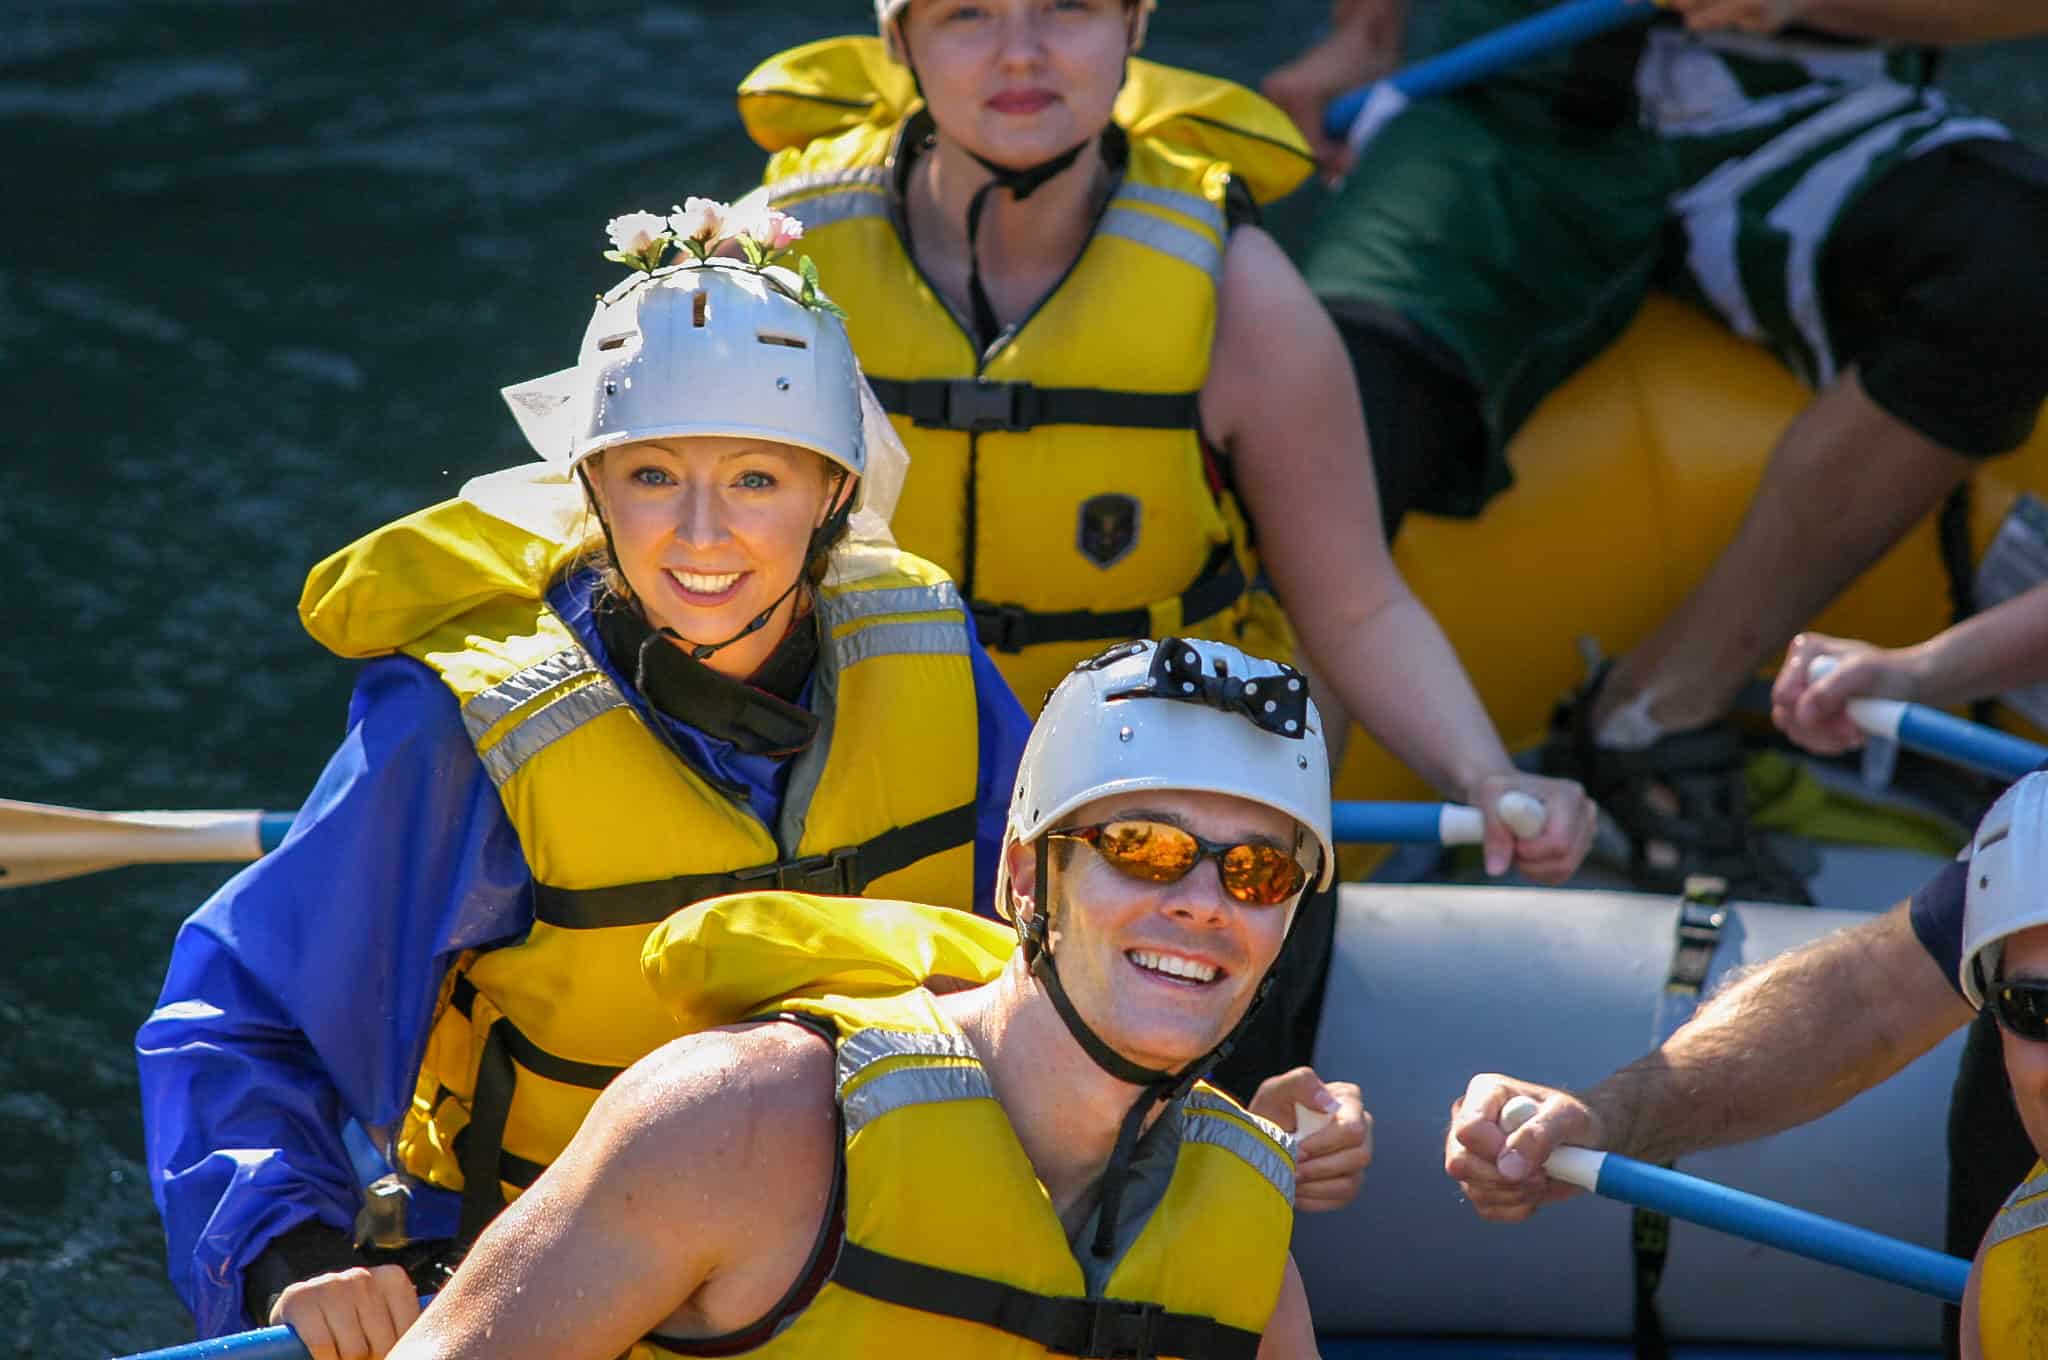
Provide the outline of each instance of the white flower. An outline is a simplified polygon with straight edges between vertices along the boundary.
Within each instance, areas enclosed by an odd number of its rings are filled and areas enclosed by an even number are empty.
[[[666,230],[668,225],[660,215],[642,211],[626,214],[607,223],[606,231],[615,248],[622,254],[638,256],[646,254],[657,242]]]
[[[730,208],[725,203],[700,197],[688,197],[683,205],[675,207],[667,221],[668,227],[679,241],[695,241],[709,243],[728,233]]]

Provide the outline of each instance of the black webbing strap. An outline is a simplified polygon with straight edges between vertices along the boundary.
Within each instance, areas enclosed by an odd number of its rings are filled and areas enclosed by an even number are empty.
[[[861,844],[815,855],[721,873],[682,875],[673,878],[589,889],[569,889],[537,882],[534,889],[536,920],[563,929],[584,929],[655,925],[690,903],[734,892],[776,890],[856,896],[875,880],[973,840],[977,811],[971,802],[888,830]]]
[[[844,1243],[832,1282],[850,1291],[877,1300],[995,1328],[1038,1344],[1054,1354],[1119,1360],[1143,1360],[1157,1356],[1186,1357],[1190,1360],[1254,1360],[1260,1343],[1260,1333],[1233,1327],[1208,1317],[1169,1312],[1162,1305],[1111,1299],[1043,1295],[1002,1283],[879,1253],[849,1240]]]
[[[1105,641],[1155,636],[1156,631],[1150,606],[1117,611],[1035,611],[1016,604],[995,604],[977,600],[971,604],[980,643],[989,650],[1011,653],[1045,643]],[[1222,612],[1241,599],[1250,586],[1230,544],[1217,545],[1194,583],[1179,595],[1182,628],[1191,627]]]
[[[946,429],[973,433],[1020,432],[1047,425],[1088,425],[1126,428],[1197,429],[1199,421],[1197,393],[1146,393],[1075,387],[1042,387],[1026,382],[1000,382],[977,378],[897,380],[870,376],[869,382],[885,412],[908,417],[919,428]]]
[[[1672,959],[1657,1009],[1653,1042],[1659,1046],[1692,1015],[1708,977],[1727,917],[1725,880],[1699,874],[1686,878],[1677,921]],[[1636,1207],[1631,1216],[1634,1299],[1633,1337],[1636,1360],[1668,1360],[1670,1349],[1655,1300],[1668,1257],[1670,1220],[1663,1214]]]
[[[561,1058],[536,1045],[509,1020],[501,1017],[492,1023],[479,1064],[468,1122],[454,1139],[454,1151],[464,1182],[457,1240],[466,1247],[505,1206],[501,1181],[524,1189],[536,1180],[545,1166],[507,1152],[502,1143],[520,1067],[554,1081],[600,1091],[624,1069]],[[463,1015],[472,1015],[478,989],[466,975],[456,979],[449,1005]],[[443,1088],[436,1098],[437,1105],[450,1094]]]
[[[457,1162],[464,1179],[457,1241],[465,1246],[472,1243],[506,1205],[500,1185],[504,1133],[514,1086],[512,1060],[504,1045],[505,1021],[494,1023],[483,1049],[469,1122],[454,1141]]]

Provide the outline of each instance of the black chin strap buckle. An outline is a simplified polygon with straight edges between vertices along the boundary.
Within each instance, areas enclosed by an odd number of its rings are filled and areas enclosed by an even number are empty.
[[[1107,1360],[1153,1360],[1157,1355],[1156,1325],[1165,1310],[1163,1305],[1153,1302],[1138,1302],[1106,1298],[1091,1301],[1087,1341],[1079,1355]]]

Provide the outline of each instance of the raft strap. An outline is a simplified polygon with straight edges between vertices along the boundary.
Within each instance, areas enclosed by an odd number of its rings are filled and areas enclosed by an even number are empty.
[[[1065,424],[1131,428],[1196,429],[1199,415],[1196,393],[1146,393],[1075,387],[1041,387],[1025,381],[1003,382],[977,378],[904,380],[870,377],[869,382],[885,412],[909,417],[915,426],[975,433],[1028,431],[1039,426]]]
[[[1190,1360],[1253,1360],[1259,1348],[1261,1333],[1229,1326],[1210,1317],[1170,1312],[1160,1304],[1095,1297],[1054,1296],[877,1252],[848,1239],[843,1245],[833,1282],[846,1290],[881,1301],[995,1328],[1040,1345],[1054,1354],[1120,1360],[1144,1360],[1158,1356],[1186,1357]]]
[[[1725,880],[1696,874],[1686,879],[1676,926],[1673,952],[1667,978],[1657,1004],[1653,1043],[1660,1046],[1692,1016],[1709,975],[1727,917]],[[1666,1214],[1638,1207],[1631,1212],[1631,1227],[1634,1293],[1633,1342],[1636,1360],[1666,1360],[1671,1352],[1655,1300],[1668,1256],[1670,1221]]]
[[[1177,597],[1181,617],[1177,626],[1170,620],[1155,622],[1152,605],[1117,611],[1035,611],[1016,604],[996,604],[975,599],[971,606],[980,643],[991,651],[1014,653],[1033,646],[1050,643],[1104,641],[1147,637],[1192,626],[1225,611],[1243,597],[1250,586],[1229,543],[1217,546],[1194,583]]]
[[[535,919],[562,929],[596,929],[657,924],[687,904],[730,893],[774,890],[857,897],[873,881],[974,840],[977,809],[971,802],[890,829],[858,845],[728,872],[697,874],[589,889],[571,889],[544,883],[534,884]]]

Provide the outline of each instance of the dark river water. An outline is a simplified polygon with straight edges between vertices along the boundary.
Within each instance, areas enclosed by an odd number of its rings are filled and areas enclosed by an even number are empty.
[[[295,807],[339,734],[352,671],[305,638],[292,610],[309,564],[374,525],[451,493],[466,476],[528,457],[495,389],[570,362],[593,294],[616,272],[598,257],[608,216],[750,187],[761,159],[739,130],[729,92],[751,64],[782,46],[868,23],[868,0],[727,6],[552,3],[314,4],[8,0],[0,6],[0,693],[0,796],[97,808]],[[0,894],[11,942],[0,947],[0,1356],[109,1356],[189,1338],[189,1320],[164,1281],[161,1237],[143,1176],[130,1035],[154,998],[176,923],[227,875],[226,868],[137,868]],[[1167,0],[1149,55],[1253,81],[1318,27],[1326,1]],[[2035,137],[2048,132],[2048,46],[2032,44],[1956,57],[1949,83]],[[1316,206],[1313,189],[1277,211],[1276,230],[1298,244]]]

